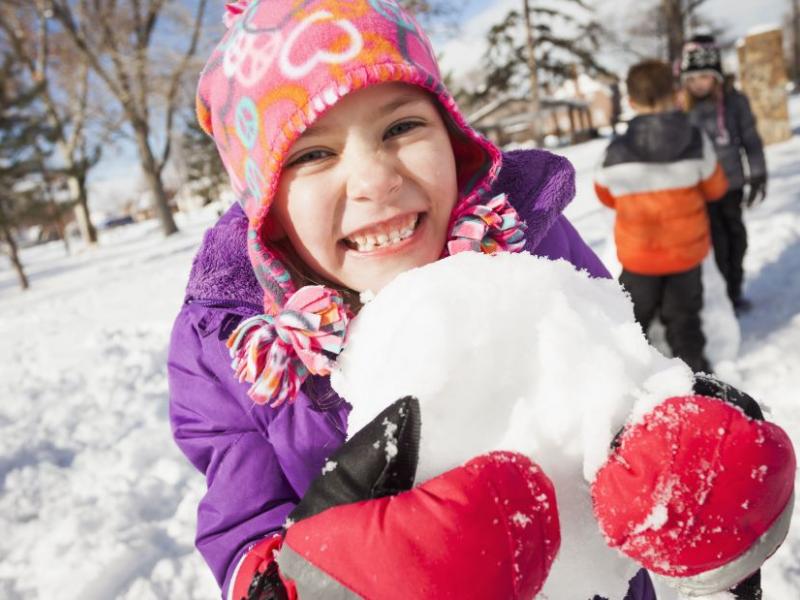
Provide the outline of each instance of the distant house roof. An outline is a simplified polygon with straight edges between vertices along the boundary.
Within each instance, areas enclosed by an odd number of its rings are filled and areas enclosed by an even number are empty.
[[[513,128],[522,123],[530,123],[530,100],[526,98],[507,96],[495,99],[472,113],[468,116],[468,120],[474,127],[494,127]],[[583,100],[561,98],[546,97],[539,99],[542,110],[551,110],[559,108],[589,109],[589,103]]]

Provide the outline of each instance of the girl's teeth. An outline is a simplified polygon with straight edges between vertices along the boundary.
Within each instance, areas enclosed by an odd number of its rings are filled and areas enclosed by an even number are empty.
[[[356,246],[356,249],[361,252],[369,252],[373,250],[377,247],[387,247],[407,239],[413,235],[418,217],[412,216],[401,228],[386,232],[387,231],[380,232],[373,235],[365,235],[363,234],[350,238],[351,243]]]

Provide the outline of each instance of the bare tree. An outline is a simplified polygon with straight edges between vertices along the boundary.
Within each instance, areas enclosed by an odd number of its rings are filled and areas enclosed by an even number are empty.
[[[672,62],[680,59],[683,46],[688,36],[689,29],[695,24],[697,11],[707,0],[661,0],[660,5],[661,18],[664,25],[664,32],[666,43],[668,59]]]
[[[0,26],[12,50],[31,78],[42,84],[42,100],[46,109],[46,117],[56,136],[56,144],[63,166],[60,170],[65,176],[83,239],[90,244],[95,243],[97,239],[96,231],[91,221],[86,184],[87,174],[100,158],[101,141],[89,145],[87,131],[87,118],[89,95],[89,66],[84,57],[74,52],[69,52],[56,40],[57,52],[53,55],[51,38],[54,34],[48,26],[49,13],[42,0],[38,0],[34,5],[10,3],[0,8]]]
[[[692,29],[700,25],[708,25],[699,12],[700,7],[708,0],[652,0],[644,3],[637,2],[631,8],[630,13],[624,21],[625,27],[616,26],[616,32],[609,37],[609,41],[625,54],[638,60],[656,56],[673,63],[680,59],[683,46]]]
[[[189,72],[188,68],[197,49],[208,0],[197,0],[193,16],[184,23],[179,18],[179,3],[160,0],[45,0],[50,2],[48,8],[99,78],[118,102],[137,147],[140,165],[153,197],[154,206],[161,222],[163,234],[169,235],[177,231],[168,200],[162,176],[170,155],[182,85]],[[188,43],[173,61],[174,52],[169,45],[155,51],[155,41],[158,25],[171,19],[172,24],[189,33]],[[161,125],[154,124],[159,117],[163,120]],[[170,43],[174,44],[174,36],[170,36]]]

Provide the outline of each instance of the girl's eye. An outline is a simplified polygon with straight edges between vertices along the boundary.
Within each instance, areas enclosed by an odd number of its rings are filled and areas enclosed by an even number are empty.
[[[332,154],[328,151],[320,149],[315,149],[304,153],[293,159],[288,163],[288,167],[305,164],[326,158]]]
[[[384,140],[400,135],[423,125],[420,121],[403,121],[392,126],[384,133]]]

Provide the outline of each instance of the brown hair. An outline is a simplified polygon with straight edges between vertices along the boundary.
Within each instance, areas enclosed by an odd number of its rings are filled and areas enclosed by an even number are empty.
[[[665,62],[658,60],[646,60],[631,67],[627,76],[626,83],[630,99],[637,104],[644,107],[655,107],[660,103],[673,97],[675,90],[675,79],[672,68]]]

